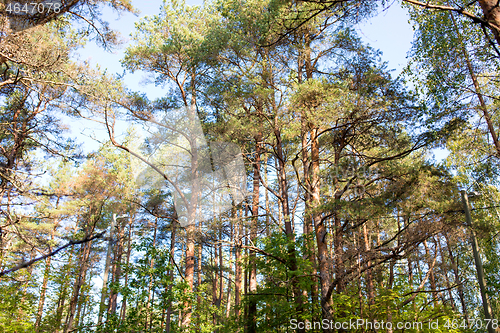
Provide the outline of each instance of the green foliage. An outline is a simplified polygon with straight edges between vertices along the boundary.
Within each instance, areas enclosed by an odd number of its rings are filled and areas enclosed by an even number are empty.
[[[99,36],[75,24],[68,15],[26,32],[2,38],[0,101],[0,268],[7,269],[37,256],[54,254],[0,278],[0,332],[164,332],[168,324],[171,332],[251,332],[254,319],[257,332],[290,332],[291,319],[312,324],[327,318],[339,322],[363,320],[398,323],[422,322],[424,327],[404,332],[470,332],[464,328],[446,327],[446,323],[484,316],[468,241],[470,228],[464,225],[457,185],[483,193],[473,204],[473,228],[479,240],[490,299],[498,317],[499,268],[498,161],[490,141],[492,130],[482,122],[487,107],[493,129],[499,128],[498,59],[481,34],[480,27],[453,13],[408,8],[417,33],[406,74],[411,83],[392,78],[379,52],[362,43],[352,24],[373,14],[377,1],[216,1],[193,7],[177,0],[165,1],[158,14],[140,20],[121,64],[130,72],[145,71],[147,80],[167,89],[165,97],[151,101],[146,93],[128,92],[120,78],[74,61],[73,52],[93,38],[109,47],[119,45],[119,38],[98,15],[99,5],[108,5],[117,10],[134,11],[129,1],[76,1],[73,8],[92,28],[101,27]],[[177,107],[195,105],[206,137],[212,141],[233,142],[240,147],[247,162],[248,187],[258,188],[259,196],[234,205],[231,210],[183,230],[178,224],[170,188],[153,186],[153,174],[143,174],[143,182],[137,181],[140,162],[131,154],[160,155],[165,166],[177,163],[178,156],[165,151],[152,132],[141,146],[136,127],[119,136],[119,117],[144,124]],[[64,115],[101,119],[112,142],[103,141],[98,150],[82,158],[61,122]],[[444,164],[434,161],[429,147],[444,145],[450,153]],[[104,268],[108,275],[107,285],[99,285]],[[95,240],[74,244],[79,240],[100,234]],[[258,283],[255,291],[250,286],[253,277]],[[73,245],[51,254],[70,241]],[[192,268],[186,257],[195,255]],[[430,329],[430,323],[438,323],[439,330]],[[260,170],[253,168],[260,157]]]
[[[0,298],[3,300],[0,303],[0,330],[7,333],[24,332],[33,332],[33,323],[30,319],[33,315],[37,298],[36,294],[34,292],[34,287],[30,281],[29,273],[24,272],[20,274],[16,274],[15,278],[21,281],[28,281],[26,282],[18,282],[15,284],[11,284],[4,282],[0,283]]]

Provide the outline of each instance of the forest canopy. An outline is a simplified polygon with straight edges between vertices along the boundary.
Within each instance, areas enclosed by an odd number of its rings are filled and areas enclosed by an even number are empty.
[[[2,0],[0,8],[0,332],[100,332],[438,332],[499,332],[500,302],[499,128],[500,12],[498,1],[336,0],[210,0],[194,6],[179,0],[158,1],[156,13],[138,18],[129,40],[113,27],[109,14],[128,19],[145,4],[126,0]],[[390,6],[398,6],[407,13],[415,34],[401,75],[394,75],[381,51],[371,47],[357,32],[356,25],[374,19]],[[89,44],[111,53],[123,50],[117,75],[77,56]],[[159,98],[147,90],[136,90],[125,77],[135,72],[162,91]],[[82,141],[81,124],[91,124],[96,131]],[[446,157],[436,158],[435,151],[446,151]]]

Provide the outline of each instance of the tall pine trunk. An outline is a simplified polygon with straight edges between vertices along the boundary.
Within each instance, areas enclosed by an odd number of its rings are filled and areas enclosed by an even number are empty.
[[[97,322],[99,326],[102,322],[102,318],[105,308],[105,301],[107,297],[108,293],[108,282],[109,272],[111,265],[111,260],[113,244],[113,237],[116,221],[116,214],[113,213],[111,222],[110,227],[108,243],[104,270],[103,281],[101,292],[101,300],[99,305],[98,320]]]
[[[257,236],[258,216],[259,212],[260,180],[261,146],[262,135],[260,133],[255,136],[255,156],[253,164],[253,182],[252,205],[252,220],[250,228],[250,238],[252,245],[255,243]],[[256,300],[254,295],[257,291],[256,262],[256,255],[254,251],[250,251],[249,258],[250,269],[249,270],[249,300],[247,324],[248,329],[248,333],[256,333],[257,305]]]
[[[302,293],[300,289],[299,279],[296,275],[298,270],[297,261],[297,255],[295,245],[295,235],[290,214],[288,190],[288,184],[286,176],[285,157],[283,149],[283,145],[280,128],[275,124],[274,132],[276,141],[276,155],[278,162],[278,167],[277,174],[278,178],[280,199],[283,212],[285,231],[288,241],[287,245],[288,263],[288,267],[291,272],[290,277],[295,308],[298,317],[300,317],[303,313],[304,302]],[[304,329],[299,327],[298,332],[304,332]]]
[[[51,265],[51,255],[45,259],[45,265],[44,276],[40,293],[37,315],[35,323],[35,332],[39,332],[40,325],[42,318],[45,301],[46,292],[48,283]],[[60,223],[56,222],[52,230],[51,235],[51,241],[53,241],[57,228]],[[49,247],[49,252],[53,250]]]
[[[235,227],[235,243],[236,241],[235,250],[235,311],[235,315],[238,320],[240,314],[241,296],[243,288],[242,284],[242,251],[241,244],[243,235],[243,228],[242,224],[243,218],[243,212],[241,207],[239,210],[239,219],[237,215],[235,218],[237,224]]]
[[[175,215],[175,219],[172,222],[172,227],[170,241],[169,263],[172,267],[174,263],[175,242],[176,238],[176,226],[177,220],[176,222],[177,215]],[[165,332],[170,333],[170,326],[172,311],[172,301],[169,301],[166,314],[166,327]],[[170,278],[168,287],[167,288],[167,294],[170,294],[171,290],[172,290],[174,273],[172,268],[169,268],[168,273],[169,278]]]
[[[198,168],[200,167],[199,163],[198,150],[196,139],[190,142],[191,163],[190,168],[190,178],[193,182],[192,195],[188,204],[188,224],[186,228],[186,241],[185,264],[185,278],[190,292],[194,292],[194,277],[195,255],[195,241],[196,225],[195,227],[200,191],[200,185],[198,179],[199,175]],[[190,121],[195,122],[198,118],[196,107],[196,99],[195,82],[196,74],[193,72],[191,76],[191,107],[187,108]],[[186,301],[181,326],[185,329],[190,326],[192,313],[192,304]]]
[[[318,128],[314,128],[311,132],[311,182],[312,204],[312,219],[314,224],[318,257],[318,265],[320,277],[322,316],[323,320],[331,320],[333,308],[331,308],[332,304],[329,292],[331,281],[330,271],[331,271],[329,256],[328,246],[326,241],[327,231],[320,211],[318,210],[321,204],[320,191],[320,182],[319,171],[320,173],[319,151]],[[329,328],[325,328],[322,332],[330,332]]]
[[[81,289],[84,284],[86,280],[86,276],[92,243],[91,241],[84,243],[81,255],[80,256],[78,273],[73,287],[73,292],[71,300],[69,306],[64,332],[66,333],[70,332],[73,328],[76,312],[76,308],[79,300],[80,294]]]
[[[155,263],[155,258],[154,256],[150,258],[149,267],[150,271],[148,287],[148,293],[147,291],[148,298],[146,306],[145,330],[147,330],[149,326],[151,328],[149,325],[151,318],[151,311],[150,309],[152,305],[153,294],[154,292],[153,286],[154,282],[153,270]],[[153,237],[152,248],[156,247],[157,236],[158,218],[156,216],[155,220],[153,232]]]
[[[126,266],[127,267],[129,267],[130,262],[130,258],[132,250],[131,246],[132,240],[132,216],[131,218],[130,216],[129,221],[128,229],[127,244]],[[125,294],[122,301],[121,308],[120,321],[122,322],[125,320],[127,307],[127,295]],[[126,288],[128,287],[129,271],[127,268],[125,275],[124,282],[124,287]]]

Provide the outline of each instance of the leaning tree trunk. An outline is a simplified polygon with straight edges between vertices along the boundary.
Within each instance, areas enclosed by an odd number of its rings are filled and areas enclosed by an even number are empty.
[[[459,38],[462,53],[463,53],[468,71],[474,87],[474,92],[478,98],[480,105],[480,110],[482,111],[488,130],[490,133],[496,152],[498,158],[500,158],[500,142],[491,117],[491,113],[487,105],[478,79],[473,67],[466,47],[462,39],[462,37],[456,24],[453,14],[450,13],[451,18],[456,32]],[[478,0],[483,10],[486,19],[492,26],[491,28],[494,33],[498,43],[500,44],[500,9],[498,0]]]
[[[76,312],[76,309],[80,295],[81,288],[85,282],[86,278],[86,274],[88,267],[88,260],[89,260],[92,243],[91,240],[83,245],[82,253],[80,257],[79,264],[80,268],[79,268],[78,272],[73,289],[73,294],[70,303],[64,332],[66,333],[70,332],[73,328],[74,321]]]

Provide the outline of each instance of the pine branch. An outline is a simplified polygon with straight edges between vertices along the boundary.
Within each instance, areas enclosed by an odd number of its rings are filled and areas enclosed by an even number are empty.
[[[72,241],[61,247],[47,254],[31,260],[27,262],[22,263],[10,269],[6,270],[0,272],[0,277],[5,275],[16,271],[23,268],[26,268],[39,261],[45,259],[54,255],[66,248],[73,245],[76,245],[88,242],[98,238],[102,238],[106,231],[104,231],[91,237],[87,237],[81,240],[78,240]]]

